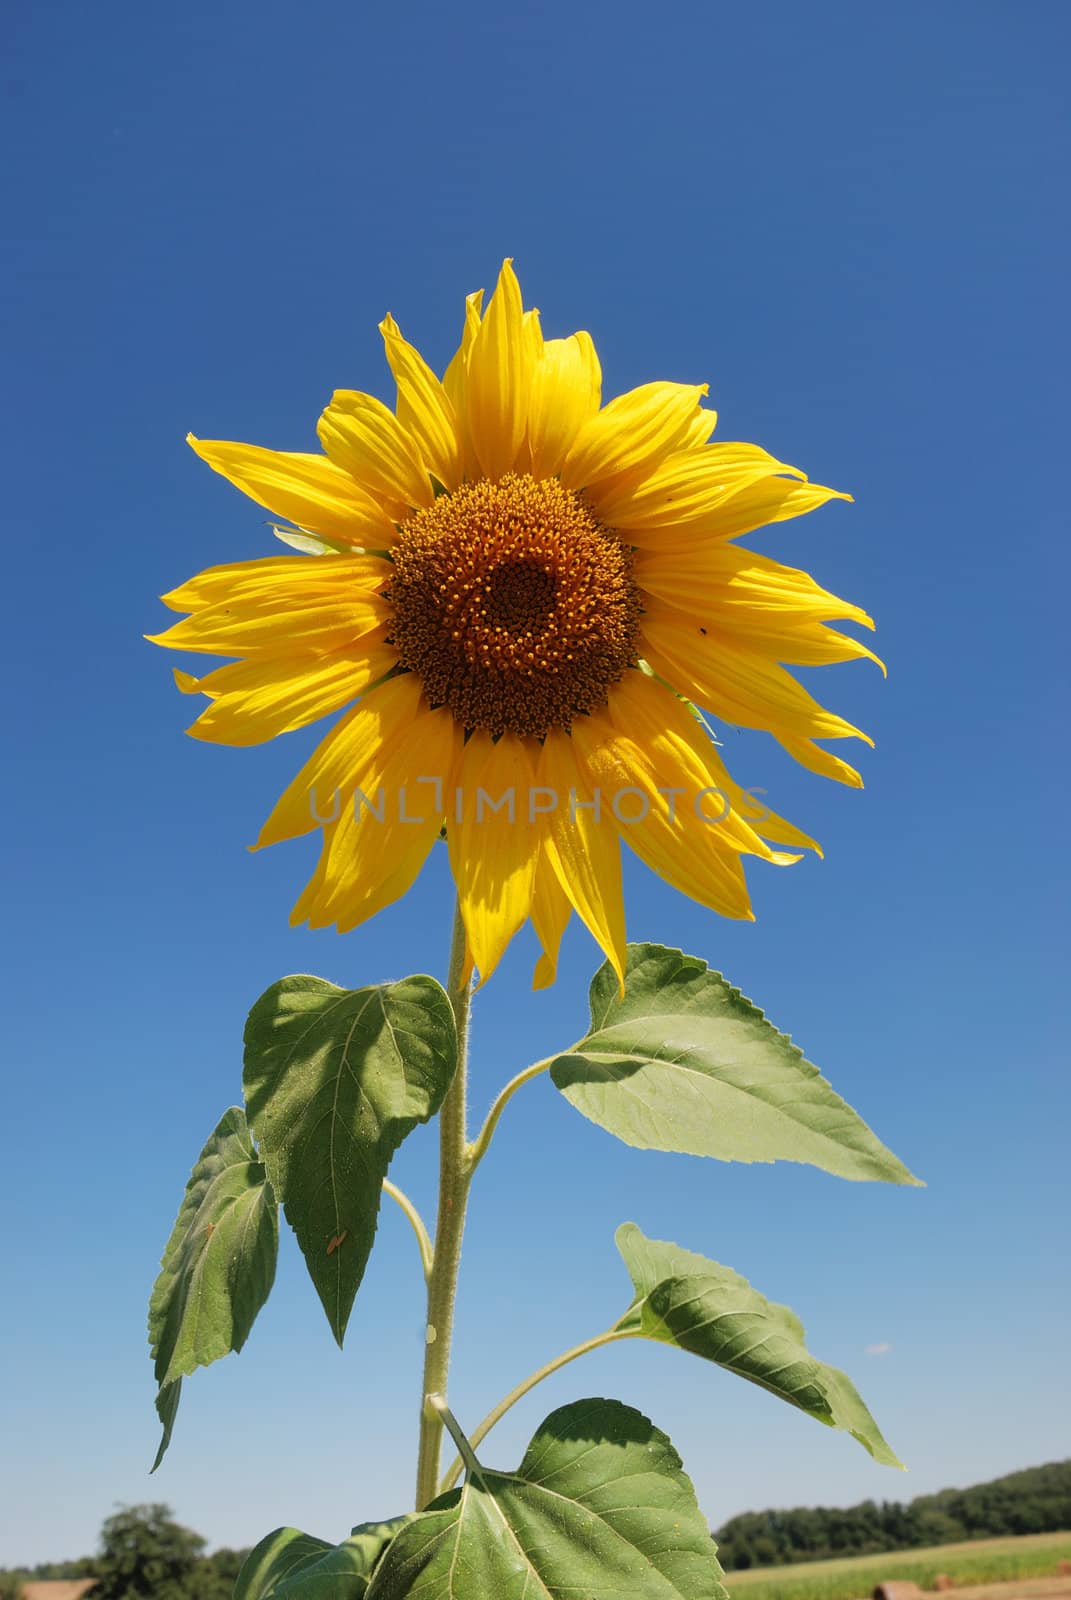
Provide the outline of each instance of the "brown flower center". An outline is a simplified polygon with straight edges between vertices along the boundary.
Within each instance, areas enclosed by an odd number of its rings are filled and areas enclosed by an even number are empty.
[[[447,706],[464,728],[542,737],[553,727],[568,728],[574,717],[603,707],[610,688],[636,658],[635,639],[640,608],[628,549],[571,493],[554,481],[509,473],[497,482],[482,480],[442,497],[404,522],[393,550],[394,571],[383,590],[393,609],[392,636],[401,664],[420,675],[430,704]]]

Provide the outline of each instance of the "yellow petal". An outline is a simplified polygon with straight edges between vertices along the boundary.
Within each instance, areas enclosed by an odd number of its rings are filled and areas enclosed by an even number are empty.
[[[676,548],[687,549],[736,538],[755,529],[805,514],[835,499],[851,502],[852,496],[810,482],[794,482],[781,476],[763,476],[746,488],[740,489],[722,503],[712,508],[707,516],[690,522],[668,524],[652,528],[632,528],[628,535],[629,542],[642,548],[664,551]]]
[[[738,851],[728,842],[721,822],[704,820],[710,813],[712,781],[706,766],[667,723],[680,717],[680,702],[644,674],[630,671],[612,693],[609,708],[602,716],[578,720],[572,735],[588,772],[598,787],[603,808],[622,838],[644,863],[678,890],[730,918],[751,919],[750,902]],[[712,816],[719,819],[725,803],[717,799]]]
[[[388,361],[397,384],[396,420],[415,442],[426,468],[448,489],[455,489],[460,479],[460,452],[454,408],[443,386],[415,347],[405,340],[393,318],[388,315],[380,325]]]
[[[779,742],[788,754],[808,770],[855,788],[863,788],[863,779],[859,772],[846,762],[807,739],[800,739],[777,735]]]
[[[605,520],[602,509],[603,497],[652,473],[668,455],[679,449],[696,425],[700,397],[708,393],[708,385],[690,386],[663,381],[641,386],[612,400],[580,429],[563,464],[560,479],[566,488],[590,491],[598,514]]]
[[[724,800],[728,800],[730,809],[718,824],[722,841],[742,854],[753,854],[776,864],[788,864],[799,856],[785,856],[771,849],[766,839],[790,844],[798,849],[812,849],[821,855],[820,847],[809,836],[769,811],[758,791],[744,790],[733,780],[726,767],[709,728],[696,707],[657,682],[654,686],[673,699],[675,709],[669,713],[648,694],[648,713],[663,715],[669,736],[677,749],[686,748],[701,770],[707,774],[705,783],[725,799],[714,798],[710,805],[693,801],[693,810],[704,820],[725,810]],[[772,816],[776,831],[771,832],[763,818]],[[628,716],[623,706],[618,715]]]
[[[819,844],[802,830],[770,809],[765,802],[765,790],[756,787],[746,791],[735,783],[716,750],[712,745],[709,763],[716,786],[727,798],[733,810],[734,817],[765,840],[799,850],[812,850],[821,858],[823,853]],[[797,860],[798,856],[773,856],[769,859],[782,863]]]
[[[805,666],[836,664],[858,659],[870,659],[887,675],[885,665],[879,656],[860,640],[812,620],[784,614],[750,619],[737,612],[719,619],[728,639],[735,634],[744,645],[783,664]]]
[[[162,597],[163,603],[176,612],[193,612],[210,606],[239,606],[267,601],[285,606],[289,599],[340,598],[353,589],[372,591],[392,573],[391,563],[377,556],[356,553],[338,556],[306,556],[286,555],[218,565],[204,570]]]
[[[807,572],[789,567],[735,545],[706,540],[666,550],[640,549],[634,559],[634,577],[642,589],[682,610],[716,609],[719,618],[742,618],[796,616],[822,621],[844,618],[873,629],[873,621],[863,609],[821,588]]]
[[[480,326],[484,291],[480,289],[466,297],[465,316],[461,343],[447,367],[443,379],[443,387],[454,408],[455,413],[459,421],[465,418],[466,374],[473,343]]]
[[[805,476],[796,469],[781,462],[758,446],[744,443],[721,442],[675,453],[640,483],[599,496],[599,516],[610,525],[623,530],[650,530],[708,520],[715,509],[751,483],[777,475]]]
[[[528,821],[529,792],[534,782],[532,742],[507,733],[496,742],[483,730],[474,732],[465,744],[457,769],[456,800],[448,809],[447,839],[452,867],[469,944],[483,983],[492,975],[513,936],[530,915],[538,838]]]
[[[527,367],[530,376],[533,372],[542,358],[545,343],[542,331],[541,318],[538,308],[529,308],[523,311],[522,326],[525,336]]]
[[[689,427],[682,443],[682,448],[691,450],[705,445],[715,430],[718,418],[717,410],[701,407]]]
[[[184,692],[201,691],[213,702],[188,731],[199,740],[239,747],[253,746],[340,710],[392,670],[397,660],[394,648],[384,642],[385,627],[365,636],[361,649],[313,659],[254,660],[229,664],[200,679],[190,679]]]
[[[283,792],[262,828],[255,849],[303,835],[344,813],[359,792],[374,806],[380,789],[393,806],[397,797],[386,793],[386,774],[396,750],[407,747],[406,740],[414,728],[423,727],[429,713],[423,708],[421,684],[415,676],[406,672],[376,687],[334,726]],[[425,773],[418,765],[411,777],[436,776],[431,772]]]
[[[631,757],[636,771],[642,772],[648,762],[650,776],[664,775],[660,781],[661,810],[673,821],[672,812],[677,805],[689,809],[702,834],[714,827],[718,846],[782,865],[798,859],[771,850],[766,840],[822,853],[813,839],[769,810],[759,792],[745,791],[731,778],[710,735],[693,709],[660,683],[641,672],[627,672],[611,696],[607,712],[615,737],[638,745],[639,755]],[[672,808],[667,793],[672,787],[678,791]]]
[[[623,988],[626,938],[618,838],[609,818],[594,815],[593,782],[578,760],[577,750],[569,736],[556,728],[546,735],[538,765],[536,803],[551,806],[545,817],[547,857],[569,901],[610,960]]]
[[[566,339],[546,341],[533,375],[528,417],[528,439],[531,455],[531,471],[536,478],[556,475],[582,426],[598,412],[601,394],[601,369],[591,336],[585,332],[579,332]]]
[[[533,977],[533,989],[540,990],[551,986],[555,982],[561,940],[571,915],[571,905],[551,864],[544,844],[540,847],[535,868],[531,914],[532,923],[543,952],[537,962]]]
[[[792,737],[811,738],[858,737],[873,743],[864,733],[818,704],[789,673],[757,652],[746,648],[736,639],[717,634],[711,627],[705,630],[683,614],[658,605],[647,610],[642,618],[643,654],[652,667],[677,689],[727,722]]]
[[[872,619],[860,608],[822,589],[807,573],[784,566],[731,544],[705,543],[667,551],[642,550],[635,555],[634,574],[640,588],[679,611],[698,632],[709,627],[734,642],[783,663],[815,666],[868,657],[885,670],[880,658],[859,640],[824,626],[826,619],[842,617],[873,629]]]
[[[364,818],[359,824],[348,809],[333,828],[325,830],[325,843],[316,871],[290,913],[292,927],[306,923],[313,929],[335,926],[340,934],[349,932],[409,893],[439,835],[442,821],[421,817],[419,824],[402,830],[392,819],[389,833],[374,820]]]
[[[512,468],[524,441],[531,374],[532,342],[525,326],[520,288],[510,260],[504,261],[494,294],[473,338],[466,369],[466,393],[469,440],[484,476],[496,479]]]
[[[376,398],[358,391],[337,390],[319,420],[318,433],[322,446],[330,458],[352,476],[368,494],[379,500],[394,521],[404,520],[411,509],[429,505],[434,497],[431,482],[413,438],[402,428],[394,414]]]
[[[473,343],[480,326],[483,295],[482,289],[466,297],[465,318],[462,339],[458,349],[448,365],[443,378],[443,388],[454,409],[460,452],[462,477],[470,480],[481,476],[479,464],[472,447],[468,415],[467,392],[467,367]]]
[[[730,808],[718,824],[721,839],[735,850],[781,865],[797,860],[799,856],[786,856],[770,849],[767,840],[822,854],[820,847],[811,837],[769,810],[763,798],[765,791],[742,789],[731,777],[709,730],[693,705],[680,701],[674,693],[675,711],[671,714],[662,713],[677,745],[685,745],[707,775],[706,782],[714,792],[709,805],[704,802],[692,807],[704,818],[721,815],[727,799]],[[665,693],[671,693],[660,684],[655,685]],[[649,705],[653,711],[656,705],[652,698]]]
[[[442,800],[453,785],[463,732],[446,710],[430,711],[424,704],[412,722],[381,756],[378,776],[382,786],[379,805],[375,794],[365,790],[370,804],[344,804],[337,821],[325,828],[325,847],[312,879],[292,912],[292,923],[307,920],[314,929],[335,924],[341,933],[351,930],[408,892],[442,829]]]
[[[302,563],[318,568],[335,559],[327,557],[285,557],[209,570],[165,597],[172,606],[194,605],[193,613],[161,634],[146,636],[165,647],[197,652],[253,658],[316,656],[343,650],[390,618],[388,604],[376,591],[341,581],[338,572],[310,572]],[[275,562],[296,570],[279,570]]]
[[[351,545],[385,549],[394,539],[394,526],[377,501],[364,492],[348,473],[322,455],[278,452],[252,445],[226,441],[200,440],[190,433],[186,439],[196,453],[214,469],[261,506],[311,532]]]
[[[228,607],[208,607],[177,623],[161,634],[145,636],[152,642],[168,648],[242,658],[271,658],[296,655],[319,656],[340,650],[387,620],[387,607],[379,597],[356,594],[346,601],[294,601],[285,608],[247,607],[240,613]]]
[[[539,309],[529,308],[522,313],[522,332],[525,351],[524,367],[526,372],[527,398],[525,402],[525,415],[530,409],[534,376],[541,363],[545,346],[541,326]],[[532,470],[532,455],[526,429],[525,436],[513,460],[512,469],[519,474],[530,474]]]

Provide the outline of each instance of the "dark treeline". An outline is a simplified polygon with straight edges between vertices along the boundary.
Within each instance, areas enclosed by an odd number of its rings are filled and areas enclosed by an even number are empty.
[[[42,1564],[32,1568],[0,1570],[0,1600],[18,1600],[24,1584],[40,1580],[92,1578],[97,1581],[85,1600],[230,1600],[236,1578],[246,1552],[224,1549],[205,1555],[206,1539],[174,1521],[170,1508],[160,1503],[122,1508],[103,1523],[98,1553],[77,1560]]]
[[[733,1518],[715,1533],[723,1566],[730,1570],[918,1548],[973,1539],[1071,1530],[1071,1460],[1025,1470],[962,1490],[946,1490],[906,1503],[866,1501],[849,1508],[803,1508],[747,1513]]]

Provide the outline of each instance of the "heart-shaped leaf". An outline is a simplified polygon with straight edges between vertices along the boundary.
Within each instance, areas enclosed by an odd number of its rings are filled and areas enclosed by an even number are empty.
[[[790,1309],[767,1300],[740,1275],[714,1261],[670,1243],[647,1238],[634,1223],[620,1226],[615,1239],[634,1284],[635,1299],[615,1329],[670,1344],[713,1362],[757,1384],[829,1426],[847,1430],[880,1464],[902,1467],[849,1378],[843,1372],[818,1361],[807,1351],[803,1326]]]
[[[157,1410],[165,1430],[153,1469],[157,1468],[170,1441],[180,1396],[181,1378],[233,1351],[240,1351],[273,1284],[278,1246],[278,1206],[240,1108],[232,1107],[224,1114],[201,1151],[190,1178],[154,1284],[149,1306],[149,1339],[158,1385]]]
[[[275,1593],[299,1573],[318,1563],[335,1548],[329,1543],[290,1527],[281,1527],[266,1535],[248,1554],[235,1581],[233,1600],[263,1600]]]
[[[442,987],[428,976],[347,991],[314,976],[292,976],[275,983],[254,1005],[246,1025],[244,1083],[247,1111],[271,1180],[297,1238],[336,1339],[341,1346],[352,1304],[374,1242],[383,1180],[396,1149],[417,1124],[428,1120],[439,1109],[456,1067],[456,1035],[452,1007]]]
[[[233,1600],[332,1600],[364,1600],[374,1568],[393,1537],[412,1517],[411,1513],[385,1523],[360,1525],[337,1547],[292,1528],[279,1528],[265,1537],[248,1555],[236,1581]]]
[[[701,960],[657,944],[629,945],[623,997],[609,962],[598,971],[591,985],[591,1031],[552,1063],[551,1076],[566,1098],[587,1117],[630,1145],[745,1162],[788,1160],[807,1163],[842,1177],[910,1184],[918,1182],[784,1034],[777,1031],[761,1012]]]
[[[368,1600],[558,1600],[727,1600],[714,1542],[670,1440],[638,1412],[616,1401],[596,1399],[577,1402],[556,1411],[541,1424],[515,1474],[474,1469],[464,1487],[441,1497],[397,1534],[376,1569]]]

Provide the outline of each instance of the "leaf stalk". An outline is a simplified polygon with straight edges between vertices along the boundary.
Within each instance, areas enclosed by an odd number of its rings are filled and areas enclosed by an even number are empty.
[[[485,1155],[503,1111],[511,1098],[523,1085],[548,1070],[554,1058],[548,1057],[528,1067],[507,1083],[494,1101],[478,1136],[468,1147],[468,1156],[470,1175]]]
[[[382,1182],[383,1192],[395,1201],[409,1222],[415,1234],[420,1252],[425,1281],[430,1280],[433,1258],[433,1247],[427,1229],[417,1208],[403,1191],[388,1178],[384,1178]]]
[[[484,1418],[468,1439],[470,1452],[474,1451],[499,1420],[520,1400],[542,1381],[572,1361],[605,1345],[637,1336],[637,1330],[613,1328],[573,1347],[538,1369],[506,1395]],[[460,1455],[452,1464],[437,1489],[440,1494],[452,1488],[467,1463]]]

